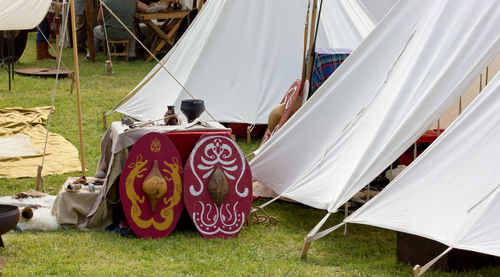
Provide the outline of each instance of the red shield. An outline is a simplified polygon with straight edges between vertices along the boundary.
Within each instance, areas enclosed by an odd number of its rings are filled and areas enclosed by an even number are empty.
[[[261,141],[261,145],[265,143],[275,132],[281,128],[289,118],[293,109],[298,98],[303,92],[303,88],[301,79],[297,79],[292,85],[286,93],[280,104],[286,104],[282,115],[279,121],[274,130],[267,129]]]
[[[169,235],[174,229],[181,215],[183,209],[182,192],[182,175],[183,170],[180,155],[177,149],[168,137],[160,133],[149,133],[140,138],[133,147],[125,163],[120,180],[120,197],[125,216],[132,231],[140,238],[159,238]]]
[[[252,184],[250,167],[239,147],[229,135],[207,135],[202,136],[194,148],[186,164],[183,184],[184,190],[184,200],[186,208],[196,227],[204,238],[227,238],[236,236],[242,227],[250,211],[252,202]]]

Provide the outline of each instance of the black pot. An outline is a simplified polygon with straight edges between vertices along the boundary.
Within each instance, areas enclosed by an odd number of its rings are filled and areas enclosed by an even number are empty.
[[[18,207],[10,205],[0,205],[0,247],[4,247],[4,245],[1,236],[5,233],[9,231],[16,226],[19,220],[20,213]]]
[[[180,109],[183,114],[185,115],[188,120],[189,123],[196,119],[197,118],[205,111],[204,101],[200,99],[190,99],[186,100],[182,100]]]

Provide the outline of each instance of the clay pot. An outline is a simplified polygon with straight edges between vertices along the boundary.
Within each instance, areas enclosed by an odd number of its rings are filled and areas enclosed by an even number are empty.
[[[181,108],[181,112],[185,115],[188,120],[188,124],[189,123],[193,121],[201,115],[205,110],[204,101],[200,99],[190,99],[186,100],[182,100],[180,110]]]

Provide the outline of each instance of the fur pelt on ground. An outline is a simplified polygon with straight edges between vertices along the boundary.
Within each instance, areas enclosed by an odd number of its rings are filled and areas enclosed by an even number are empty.
[[[30,197],[19,199],[14,199],[10,196],[0,197],[0,204],[5,204],[17,206],[20,206],[20,213],[24,209],[23,205],[38,205],[41,207],[32,209],[33,213],[33,217],[27,221],[21,217],[17,226],[23,231],[31,230],[35,230],[50,231],[58,229],[59,225],[57,221],[56,216],[51,213],[51,210],[55,200],[56,196],[50,195],[45,196],[36,198]]]

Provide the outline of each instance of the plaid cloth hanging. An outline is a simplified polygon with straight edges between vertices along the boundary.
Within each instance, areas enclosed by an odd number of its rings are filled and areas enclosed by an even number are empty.
[[[311,85],[311,91],[309,94],[309,98],[323,83],[343,62],[351,53],[351,50],[347,49],[339,48],[333,49],[317,48],[315,52],[313,71]]]

